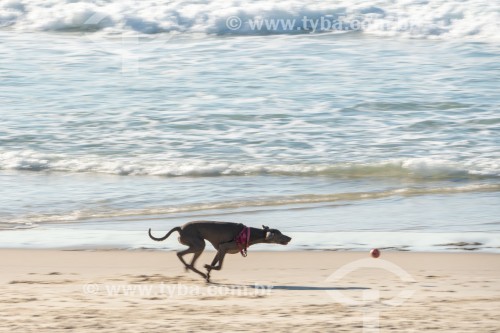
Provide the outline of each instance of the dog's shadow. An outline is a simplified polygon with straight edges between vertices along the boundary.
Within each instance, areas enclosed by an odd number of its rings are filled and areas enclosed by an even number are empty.
[[[207,284],[234,289],[249,288],[263,290],[261,289],[277,290],[300,291],[318,291],[341,290],[367,290],[372,289],[365,287],[327,287],[305,286],[296,286],[276,285],[268,284],[270,285],[260,284],[252,284],[254,285],[246,284],[236,284],[224,283],[210,282]]]
[[[277,290],[282,290],[299,291],[310,290],[308,291],[315,290],[327,290],[325,291],[332,290],[367,290],[371,288],[361,287],[324,287],[302,286],[275,286],[271,285],[270,288]]]

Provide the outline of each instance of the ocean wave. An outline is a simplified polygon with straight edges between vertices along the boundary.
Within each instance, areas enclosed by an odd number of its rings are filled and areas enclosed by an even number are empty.
[[[97,0],[77,1],[55,0],[7,0],[0,3],[0,27],[24,31],[69,31],[92,32],[99,31],[112,34],[127,32],[146,34],[171,33],[202,33],[220,35],[228,34],[235,35],[293,34],[302,33],[361,31],[368,34],[383,35],[398,35],[422,38],[438,38],[443,39],[466,38],[498,39],[498,23],[500,16],[494,2],[482,1],[471,2],[436,0],[425,1],[417,0],[378,0],[368,4],[364,1],[311,1],[305,2],[296,0],[278,1],[236,1],[210,0],[201,2],[176,0],[167,2],[126,0],[122,1],[103,1]]]
[[[340,202],[354,202],[380,199],[397,196],[404,197],[431,195],[448,195],[475,192],[500,192],[500,184],[476,184],[463,186],[430,188],[426,187],[408,187],[378,191],[323,194],[308,194],[268,197],[260,199],[239,200],[217,202],[199,203],[140,209],[129,209],[102,211],[90,210],[79,210],[64,214],[49,214],[31,215],[20,218],[16,218],[9,221],[5,220],[0,226],[0,229],[5,229],[33,227],[45,223],[63,223],[96,219],[110,219],[134,217],[150,218],[154,216],[163,218],[167,215],[219,210],[221,211],[228,210],[234,211],[244,209],[256,209],[295,205],[328,204]]]
[[[474,160],[459,162],[429,158],[417,158],[395,159],[385,161],[360,163],[310,164],[256,164],[234,163],[223,161],[206,161],[181,159],[177,160],[160,160],[152,156],[114,158],[98,156],[72,156],[57,154],[45,154],[27,150],[22,151],[0,151],[0,170],[9,170],[81,173],[98,173],[130,176],[198,177],[239,176],[262,175],[305,176],[325,176],[345,178],[362,178],[373,177],[433,180],[494,178],[500,177],[500,162],[493,160]]]

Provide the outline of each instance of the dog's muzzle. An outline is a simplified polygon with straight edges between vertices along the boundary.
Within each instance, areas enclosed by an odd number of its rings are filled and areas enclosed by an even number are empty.
[[[289,237],[287,237],[279,243],[282,245],[287,245],[291,240],[291,238]]]

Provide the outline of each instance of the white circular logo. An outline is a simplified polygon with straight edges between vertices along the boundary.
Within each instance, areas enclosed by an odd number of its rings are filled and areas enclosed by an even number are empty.
[[[237,30],[241,28],[242,24],[242,23],[241,19],[237,16],[231,16],[226,19],[226,27],[231,30]]]
[[[325,280],[328,282],[337,282],[344,278],[346,275],[359,269],[370,268],[378,268],[392,273],[399,277],[403,281],[412,283],[416,281],[410,274],[400,267],[389,261],[381,259],[374,260],[372,259],[361,259],[347,264],[341,267],[332,274]],[[348,297],[339,290],[327,290],[328,294],[336,301],[341,304],[358,306],[366,305],[365,303],[370,299],[358,300]],[[404,289],[395,297],[389,300],[382,301],[382,304],[393,306],[397,306],[403,304],[408,299],[412,297],[415,292],[415,289]],[[365,293],[368,295],[371,293]]]

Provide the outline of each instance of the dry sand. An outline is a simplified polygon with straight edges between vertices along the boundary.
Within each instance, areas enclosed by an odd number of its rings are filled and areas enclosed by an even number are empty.
[[[473,332],[500,332],[500,255],[469,253],[383,253],[380,259],[370,259],[366,253],[306,252],[250,252],[246,259],[237,254],[228,256],[223,270],[212,274],[214,284],[207,284],[194,273],[185,273],[174,252],[0,250],[1,275],[0,280],[0,332],[283,332],[378,332]],[[197,266],[201,267],[210,261],[214,253],[208,251],[200,259]]]

